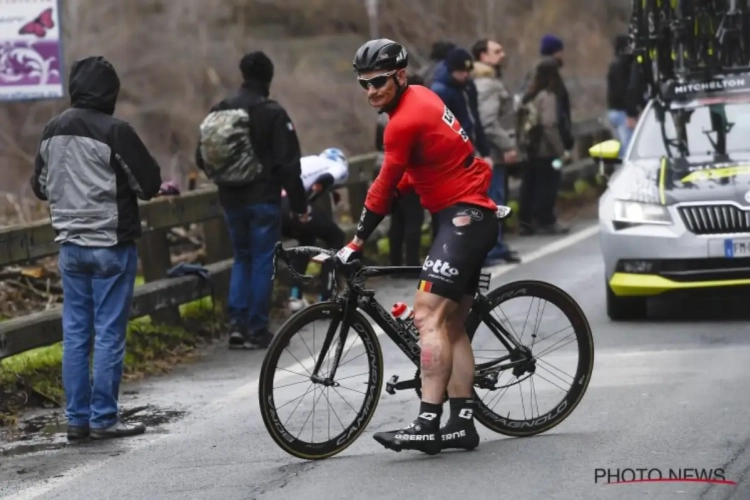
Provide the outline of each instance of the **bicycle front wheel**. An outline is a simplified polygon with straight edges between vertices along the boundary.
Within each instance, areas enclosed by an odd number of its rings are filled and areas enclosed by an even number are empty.
[[[487,297],[491,309],[485,314],[472,337],[472,342],[477,370],[489,374],[475,380],[475,393],[478,401],[476,419],[486,427],[500,434],[517,437],[531,436],[550,430],[568,417],[580,402],[589,384],[594,364],[594,346],[591,328],[583,311],[572,297],[556,286],[540,281],[524,280],[506,284],[490,292]],[[522,348],[507,349],[498,337],[512,337]]]
[[[369,323],[361,313],[354,311],[333,382],[325,383],[332,369],[341,338],[340,331],[344,313],[342,306],[335,302],[325,302],[310,306],[291,317],[280,329],[268,349],[262,365],[259,383],[259,403],[264,425],[274,441],[286,452],[298,458],[309,460],[324,459],[342,452],[360,436],[371,420],[379,401],[383,378],[383,364],[381,348],[377,336]],[[317,373],[313,372],[319,359],[323,360]],[[324,342],[328,337],[329,348],[325,349]]]

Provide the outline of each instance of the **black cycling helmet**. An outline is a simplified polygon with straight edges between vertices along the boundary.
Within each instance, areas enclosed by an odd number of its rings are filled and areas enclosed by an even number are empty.
[[[355,72],[363,72],[377,70],[389,70],[406,68],[408,64],[408,54],[405,48],[400,44],[388,39],[375,39],[367,42],[358,49],[353,60],[353,67]]]

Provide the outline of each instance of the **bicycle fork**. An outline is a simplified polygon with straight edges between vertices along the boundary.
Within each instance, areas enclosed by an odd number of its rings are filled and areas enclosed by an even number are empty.
[[[357,307],[356,299],[350,298],[344,299],[344,314],[341,320],[335,319],[332,321],[326,334],[321,350],[310,378],[313,383],[321,384],[326,387],[338,387],[339,385],[334,379],[339,365],[348,336],[348,331],[351,325],[352,314]],[[325,378],[319,375],[323,362],[326,357],[339,327],[339,323],[341,326],[340,331],[338,336],[330,372]]]

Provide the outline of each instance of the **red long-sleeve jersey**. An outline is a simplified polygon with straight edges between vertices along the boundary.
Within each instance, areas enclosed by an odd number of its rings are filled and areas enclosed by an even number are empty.
[[[468,203],[495,210],[497,205],[487,196],[492,174],[491,167],[482,159],[473,157],[474,147],[458,121],[445,105],[437,94],[423,86],[409,86],[403,94],[397,107],[390,113],[384,136],[384,160],[380,173],[369,190],[364,204],[367,209],[379,215],[389,214],[393,196],[397,189],[401,194],[412,187],[423,205],[431,214],[458,203]]]

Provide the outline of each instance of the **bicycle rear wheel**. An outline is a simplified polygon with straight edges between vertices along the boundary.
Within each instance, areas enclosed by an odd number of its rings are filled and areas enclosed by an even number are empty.
[[[344,314],[342,306],[335,302],[325,302],[310,306],[291,317],[280,329],[269,347],[263,362],[259,383],[259,403],[264,425],[274,441],[286,452],[298,458],[309,460],[324,459],[342,452],[360,436],[369,423],[378,405],[383,379],[383,364],[381,348],[377,336],[369,323],[360,312],[354,311],[332,387],[321,382],[331,373],[336,350],[340,339],[340,328]],[[314,366],[322,356],[323,361],[317,374],[320,378],[313,381]],[[326,328],[315,330],[314,322],[329,322]],[[324,338],[331,336],[330,348],[323,352]],[[348,401],[358,392],[362,397],[360,403]],[[289,394],[294,391],[300,394],[296,398]],[[322,403],[322,408],[316,412],[316,407]],[[288,360],[281,361],[288,354]]]
[[[541,281],[524,280],[505,284],[486,295],[492,309],[480,319],[485,328],[479,324],[474,332],[470,332],[478,371],[486,367],[492,367],[498,358],[506,358],[497,368],[497,376],[475,380],[475,394],[478,400],[476,419],[486,427],[500,434],[516,437],[525,437],[548,431],[566,419],[581,401],[590,381],[594,363],[594,349],[592,332],[586,316],[573,298],[558,287]],[[512,336],[520,344],[525,345],[524,338],[530,327],[545,331],[544,336],[532,330],[527,354],[514,348],[510,353],[498,340],[498,323],[505,331],[504,336]],[[552,321],[550,327],[540,328],[548,304],[554,305],[562,314]],[[521,405],[505,402],[498,410],[501,400],[511,391],[520,393]],[[506,310],[501,307],[517,299],[531,299],[529,307],[517,307]],[[539,409],[540,395],[542,402],[553,402],[550,410],[543,413]],[[546,358],[550,353],[558,351],[577,340],[578,349],[568,349]],[[562,316],[570,322],[571,327],[561,329],[560,320]],[[513,325],[512,319],[520,319],[523,326],[520,330]],[[570,367],[566,372],[557,366]],[[544,388],[545,381],[553,387]],[[564,392],[558,400],[557,391]],[[510,374],[510,380],[500,380]],[[538,348],[545,340],[550,342]],[[483,389],[487,389],[487,395],[483,396]],[[571,358],[577,354],[577,361]],[[559,334],[571,330],[563,336]],[[517,411],[518,416],[510,416]]]

